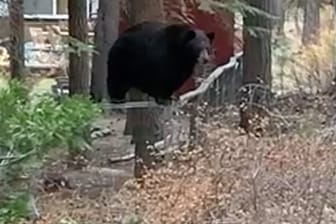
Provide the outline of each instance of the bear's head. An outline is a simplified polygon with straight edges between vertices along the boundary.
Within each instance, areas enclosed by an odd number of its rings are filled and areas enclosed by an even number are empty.
[[[197,29],[190,29],[183,34],[183,40],[185,52],[197,60],[197,63],[204,64],[210,61],[211,61],[212,57],[211,58],[212,52],[212,44],[215,37],[215,35],[213,32],[207,33],[201,30]]]

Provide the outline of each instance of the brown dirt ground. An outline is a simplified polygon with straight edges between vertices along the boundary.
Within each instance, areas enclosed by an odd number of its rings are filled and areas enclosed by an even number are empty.
[[[73,161],[68,158],[63,152],[50,154],[45,163],[46,165],[40,170],[42,178],[37,177],[37,190],[35,190],[36,204],[42,219],[37,221],[37,223],[56,223],[73,218],[77,220],[85,220],[85,223],[119,223],[115,220],[120,220],[122,212],[118,208],[113,207],[116,201],[116,194],[128,179],[132,182],[133,172],[133,160],[110,164],[109,158],[117,158],[134,153],[134,145],[130,145],[131,136],[125,136],[123,133],[126,115],[116,114],[105,116],[97,121],[96,125],[102,129],[109,129],[112,133],[104,137],[100,137],[93,141],[93,151],[86,153],[84,165],[79,168],[73,165]],[[182,134],[178,131],[187,123],[176,118],[173,122],[173,128],[167,129],[174,139],[186,137],[186,133]],[[41,183],[41,179],[54,182],[46,191],[45,184]],[[64,182],[66,186],[61,187]],[[69,161],[71,161],[71,165],[69,167]]]
[[[102,128],[110,128],[111,134],[107,136],[98,138],[93,143],[93,150],[86,155],[86,163],[84,168],[80,169],[69,165],[67,156],[61,153],[56,155],[50,155],[48,160],[42,171],[42,177],[49,179],[54,178],[60,180],[61,177],[66,179],[67,185],[70,189],[63,187],[55,189],[47,188],[51,191],[45,191],[39,190],[36,195],[37,207],[43,219],[37,222],[44,223],[59,223],[71,216],[76,217],[96,223],[106,223],[100,221],[103,213],[107,223],[111,223],[109,218],[113,213],[105,200],[110,199],[121,187],[128,179],[132,178],[133,168],[133,161],[123,162],[112,164],[108,163],[110,158],[118,157],[132,153],[134,148],[130,143],[130,136],[123,136],[123,129],[126,121],[123,115],[116,115],[105,118],[98,121],[98,126]]]
[[[140,190],[136,189],[132,183],[132,175],[133,165],[132,161],[113,165],[108,163],[108,158],[124,155],[133,151],[130,141],[130,137],[123,136],[124,116],[116,115],[99,121],[101,126],[109,126],[113,128],[112,134],[94,142],[94,150],[89,157],[89,161],[85,169],[80,170],[71,168],[65,168],[66,158],[58,159],[50,164],[44,171],[61,173],[69,179],[69,183],[74,189],[64,189],[54,192],[39,192],[37,199],[37,205],[42,216],[38,223],[75,223],[91,223],[95,224],[106,223],[127,223],[122,221],[124,217],[136,213],[140,209],[142,214],[148,214],[147,218],[153,216],[153,220],[163,219],[165,215],[172,213],[169,217],[176,219],[177,215],[190,215],[198,211],[203,202],[199,194],[206,196],[207,191],[212,189],[212,173],[204,175],[209,169],[197,165],[199,174],[193,175],[189,178],[181,178],[176,174],[163,170],[163,179],[158,181],[162,186]],[[291,127],[302,137],[291,136],[278,138],[268,137],[261,140],[250,139],[233,131],[233,123],[237,124],[237,114],[231,110],[221,113],[219,126],[213,125],[207,130],[208,139],[205,145],[211,152],[208,159],[214,161],[223,158],[225,163],[222,171],[217,173],[228,182],[238,181],[233,188],[222,188],[228,191],[224,195],[230,195],[232,206],[230,214],[237,212],[238,204],[246,205],[246,200],[251,196],[250,187],[245,189],[249,182],[244,185],[238,183],[246,177],[246,172],[250,173],[255,162],[259,161],[255,154],[255,148],[264,149],[259,153],[266,163],[262,166],[264,180],[259,185],[267,187],[262,198],[265,202],[280,203],[281,200],[272,201],[270,196],[280,194],[282,190],[277,191],[279,183],[273,183],[274,180],[269,178],[270,172],[274,176],[281,176],[281,179],[290,183],[293,172],[299,177],[309,171],[312,178],[319,176],[313,172],[320,170],[323,175],[332,170],[335,151],[328,148],[333,148],[332,144],[327,145],[328,151],[311,137],[311,130],[323,129],[323,125],[333,126],[335,107],[332,98],[309,97],[305,96],[292,100],[277,101],[278,112],[291,123]],[[305,181],[293,185],[293,196],[296,191],[306,187]],[[171,201],[157,197],[156,190],[162,194],[166,192]],[[305,156],[306,151],[310,154],[311,168],[307,167]],[[149,199],[138,206],[137,197]],[[229,191],[234,188],[244,191],[246,195]],[[116,193],[126,180],[126,184],[121,190],[121,195]],[[324,172],[322,164],[328,165],[328,172]],[[182,197],[178,203],[176,199],[175,195]],[[241,169],[242,164],[246,165],[247,170]],[[273,172],[275,163],[277,167],[277,173]],[[275,207],[274,212],[278,212],[279,207]],[[232,222],[236,223],[254,223],[252,222]],[[219,127],[225,122],[225,128]],[[177,223],[175,222],[161,222],[156,223]],[[293,118],[288,114],[296,114]],[[185,169],[189,172],[189,168],[185,165]],[[301,178],[293,178],[298,182]],[[184,191],[185,197],[180,196]],[[175,189],[175,193],[168,193]],[[170,178],[175,175],[176,179]],[[271,190],[277,193],[272,194]],[[223,209],[228,209],[224,205]]]

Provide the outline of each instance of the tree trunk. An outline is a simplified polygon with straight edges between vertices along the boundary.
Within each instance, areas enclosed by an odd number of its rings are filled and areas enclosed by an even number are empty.
[[[145,21],[164,21],[165,19],[162,0],[128,0],[129,19],[129,24],[134,24],[139,23]],[[131,110],[127,110],[127,119],[124,131],[125,136],[133,133],[132,128],[132,120]],[[132,91],[130,91],[128,95],[128,99],[130,100],[134,100],[132,96]]]
[[[329,94],[334,95],[336,92],[336,45],[334,45],[332,51],[333,51],[332,54],[333,58],[332,62],[333,70],[332,68],[333,76],[333,81],[330,87],[329,88]],[[336,0],[333,0],[333,7],[332,24],[333,22],[332,27],[333,31],[336,31]]]
[[[134,176],[137,178],[141,178],[145,174],[145,170],[155,168],[156,155],[154,154],[156,151],[154,144],[159,141],[163,139],[163,116],[160,115],[163,114],[162,109],[158,108],[144,108],[138,109],[134,108],[128,110],[129,115],[128,117],[131,121],[132,140],[135,145],[135,157]],[[133,88],[130,92],[130,99],[135,100],[133,101],[149,100],[148,96]]]
[[[305,1],[304,10],[304,19],[303,24],[302,41],[303,45],[307,45],[311,43],[316,43],[317,39],[318,41],[320,26],[320,2],[317,0],[307,0]]]
[[[272,77],[271,70],[271,21],[263,16],[250,14],[248,13],[244,19],[244,28],[243,33],[244,45],[243,68],[243,85],[252,84],[261,84],[271,88]],[[265,89],[260,89],[260,86],[257,85],[249,87],[243,88],[242,95],[240,113],[241,118],[239,126],[248,132],[251,131],[250,126],[251,119],[256,115],[262,117],[262,111],[254,104],[265,104],[262,101],[266,100],[263,93]],[[270,0],[250,0],[249,2],[251,6],[258,8],[267,12],[270,12]],[[250,34],[246,28],[255,27],[265,29],[266,31],[257,32],[257,36]],[[250,103],[252,99],[253,104]]]
[[[333,23],[333,27],[336,31],[336,0],[333,0],[332,5],[333,3],[333,14],[332,19]]]
[[[95,27],[95,37],[94,42],[96,49],[97,53],[94,53],[92,61],[91,90],[90,88],[91,95],[95,101],[100,101],[104,98],[108,98],[106,82],[107,74],[107,66],[108,52],[113,43],[117,39],[119,30],[120,0],[99,0],[98,16]]]
[[[10,59],[10,70],[11,78],[21,79],[23,76],[25,60],[24,59],[24,17],[23,4],[23,0],[9,0],[9,14],[10,36],[10,53],[9,51]]]
[[[131,109],[128,109],[126,113],[126,121],[123,134],[126,135],[133,135],[133,121],[134,117]],[[136,94],[138,93],[133,93],[134,90],[132,89],[131,88],[127,94],[126,99],[129,100],[135,100],[136,98]],[[131,142],[132,145],[134,143],[134,139],[132,137]],[[141,101],[144,98],[140,98]]]
[[[335,83],[336,81],[336,46],[334,43],[333,50],[333,72]],[[333,19],[332,17],[333,23],[333,29],[335,33],[336,31],[336,0],[333,0]]]
[[[80,54],[74,53],[70,53],[69,62],[69,91],[70,95],[79,94],[83,94],[87,95],[89,92],[89,59],[87,51],[80,51]],[[87,10],[87,6],[86,1],[80,0],[69,0],[68,4],[69,20],[69,33],[70,37],[74,38],[88,45],[88,31]],[[75,50],[82,50],[80,49],[76,49],[76,46],[73,46],[70,41],[70,47],[75,48]]]
[[[285,34],[285,29],[284,31],[286,19],[286,10],[285,5],[286,7],[286,2],[283,0],[282,1],[274,0],[272,1],[279,1],[275,4],[277,4],[279,8],[277,9],[279,10],[278,13],[280,13],[276,16],[279,16],[279,20],[277,22],[277,27],[276,25],[277,31],[276,29],[277,35],[284,36]]]
[[[154,168],[155,155],[153,155],[153,147],[148,148],[163,138],[163,128],[162,109],[158,108],[147,108],[143,109],[131,109],[127,111],[128,115],[127,114],[128,125],[133,136],[133,140],[135,144],[135,163],[134,174],[136,178],[141,178],[145,172],[145,168]],[[129,0],[130,18],[130,24],[135,24],[144,21],[164,21],[164,15],[162,1],[160,0]],[[131,90],[129,96],[129,100],[149,100],[148,96],[135,90]]]

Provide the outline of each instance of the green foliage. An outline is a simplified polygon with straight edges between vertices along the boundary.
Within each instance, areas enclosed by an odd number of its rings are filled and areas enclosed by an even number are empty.
[[[27,212],[27,208],[26,205],[28,201],[28,195],[26,194],[20,194],[11,197],[7,200],[3,202],[0,203],[0,224],[14,224],[19,223],[22,218],[26,216]]]
[[[89,99],[80,96],[68,97],[63,100],[60,104],[47,95],[41,96],[33,100],[29,98],[28,91],[16,81],[10,81],[8,88],[0,89],[0,130],[0,155],[7,155],[5,156],[0,156],[0,167],[10,167],[15,164],[24,165],[23,161],[42,155],[52,148],[65,146],[70,150],[84,150],[89,149],[89,141],[88,134],[90,125],[99,113],[98,107],[90,102]]]
[[[29,91],[18,82],[14,80],[9,82],[7,87],[0,89],[0,182],[3,183],[1,191],[3,192],[6,184],[10,182],[12,177],[22,173],[23,171],[28,172],[42,162],[41,157],[46,154],[49,150],[57,148],[67,148],[71,153],[80,151],[90,149],[90,138],[89,133],[91,124],[100,112],[97,105],[91,103],[89,99],[82,96],[67,97],[60,103],[56,102],[51,96],[46,95],[36,97],[32,99]],[[26,197],[22,196],[17,197],[13,197],[1,204],[0,215],[0,224],[5,223],[18,223],[18,219],[26,213]],[[11,195],[6,190],[6,195]]]

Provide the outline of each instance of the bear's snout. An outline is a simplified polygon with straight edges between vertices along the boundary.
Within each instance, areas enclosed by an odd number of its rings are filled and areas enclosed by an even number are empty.
[[[211,57],[207,49],[203,49],[205,50],[202,50],[200,54],[198,59],[198,63],[205,64],[211,61]]]

